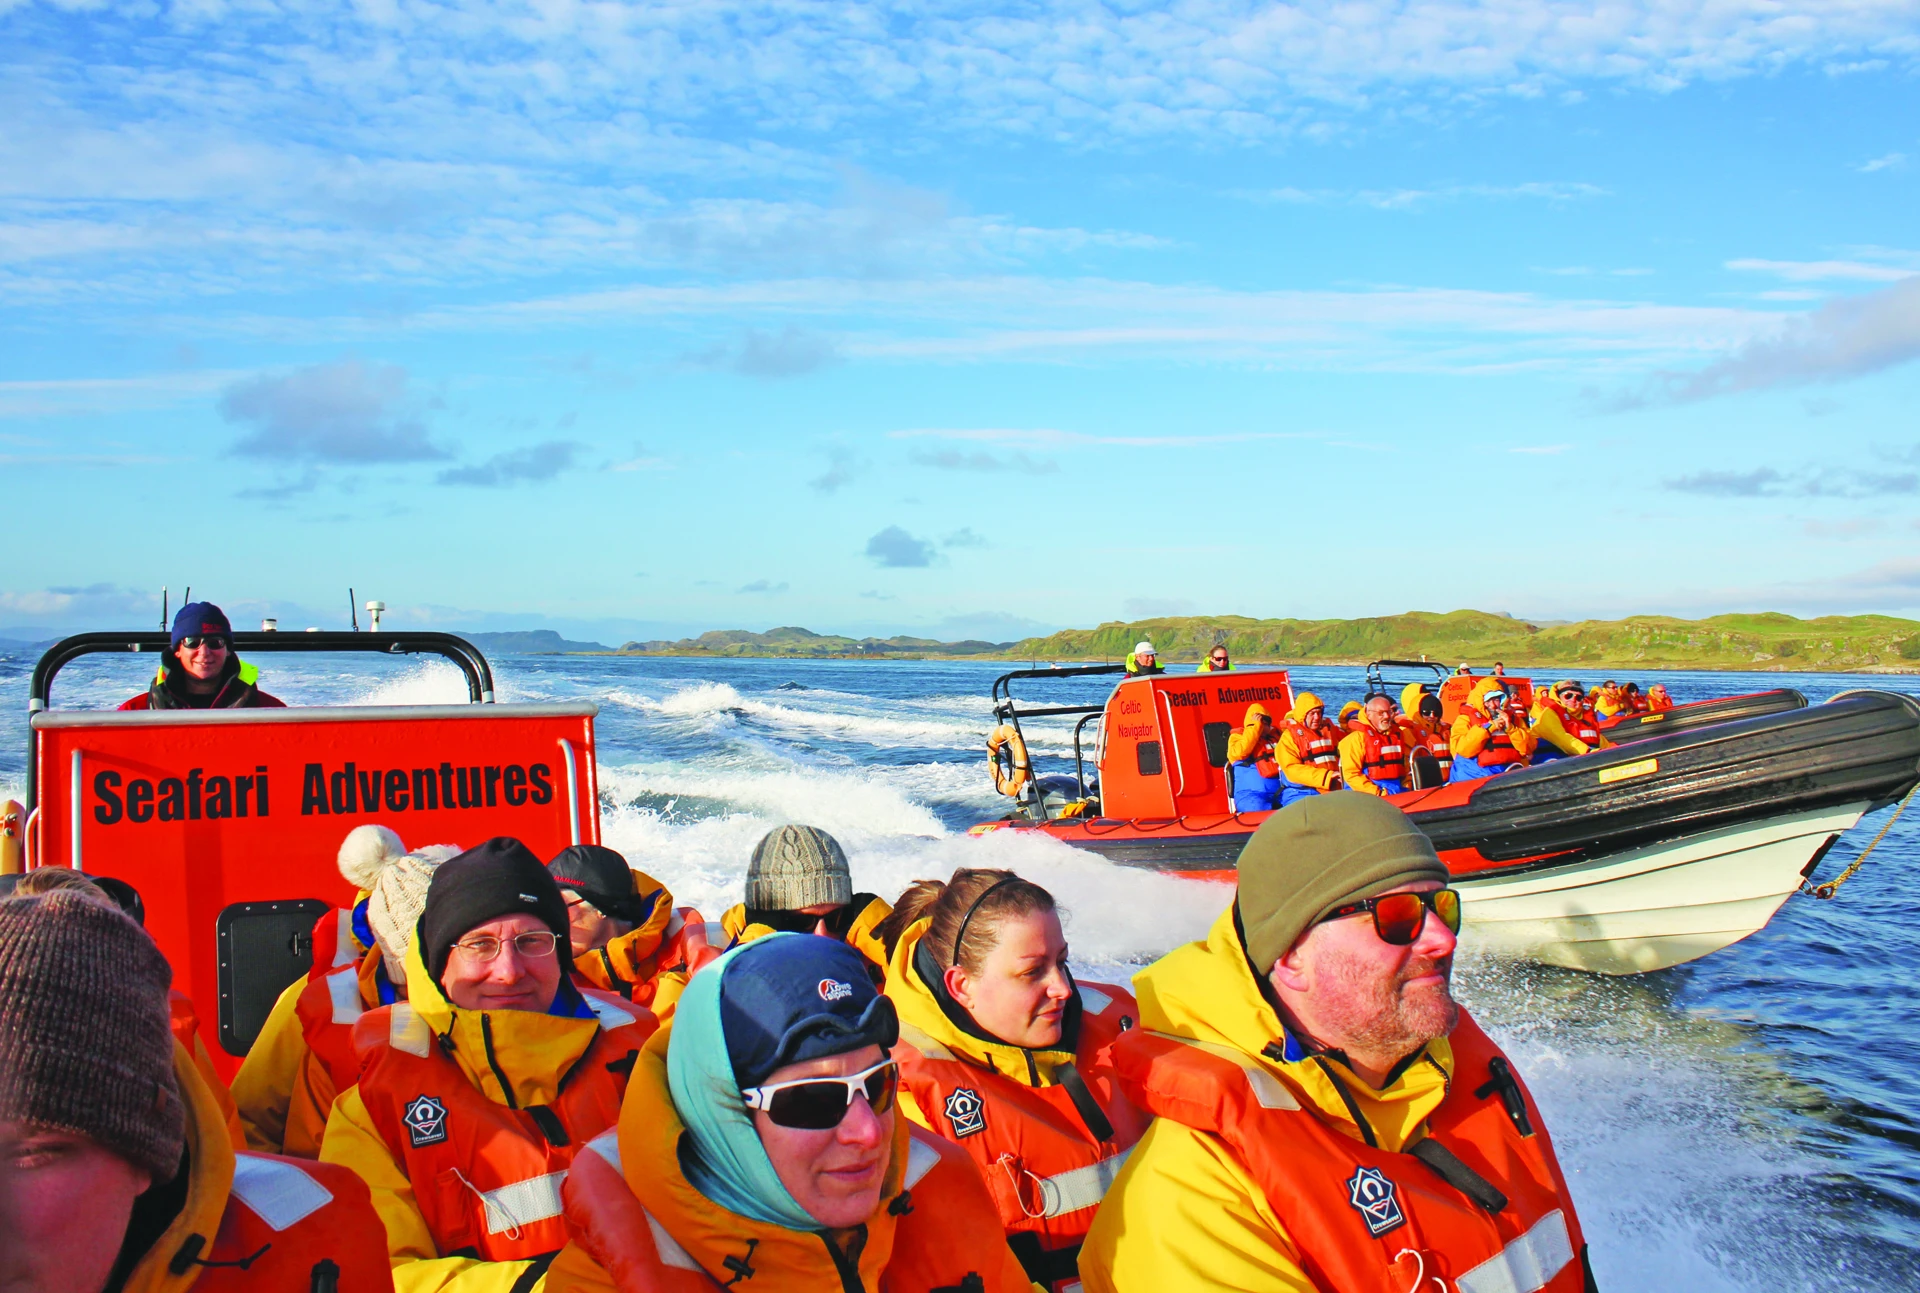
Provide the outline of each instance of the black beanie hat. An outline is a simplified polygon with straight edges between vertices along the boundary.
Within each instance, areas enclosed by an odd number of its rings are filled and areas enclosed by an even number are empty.
[[[644,921],[652,906],[651,895],[644,898],[637,894],[634,874],[622,855],[606,846],[580,843],[564,849],[547,864],[549,872],[562,889],[570,889],[605,915],[634,924]]]
[[[476,926],[506,915],[533,914],[557,935],[557,950],[569,975],[572,967],[568,917],[565,902],[552,875],[528,847],[513,837],[496,837],[444,861],[432,876],[418,928],[419,945],[424,963],[435,983],[441,982],[452,945]]]

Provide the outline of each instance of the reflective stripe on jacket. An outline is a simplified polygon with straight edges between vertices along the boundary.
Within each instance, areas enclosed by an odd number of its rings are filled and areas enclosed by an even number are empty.
[[[666,1058],[672,1024],[668,1021],[642,1050],[615,1135],[599,1137],[579,1156],[564,1188],[567,1223],[573,1240],[546,1272],[545,1293],[646,1289],[658,1293],[714,1293],[724,1287],[760,1293],[819,1293],[884,1290],[893,1293],[1030,1293],[1031,1286],[1003,1239],[995,1209],[971,1161],[961,1150],[895,1116],[892,1157],[875,1214],[849,1232],[797,1231],[740,1216],[705,1198],[684,1178],[678,1152],[685,1129],[668,1090]]]
[[[1114,1042],[1133,1026],[1139,1011],[1130,993],[1105,983],[1078,985],[1078,1008],[1070,1006],[1062,1021],[1078,1035],[1070,1048],[1035,1052],[977,1036],[952,1020],[915,961],[931,922],[923,919],[901,934],[887,979],[901,1019],[900,1061],[904,1112],[915,1122],[961,1146],[980,1169],[1014,1248],[1034,1282],[1058,1290],[1077,1279],[1074,1259],[1098,1206],[1149,1121],[1119,1090],[1110,1052]]]
[[[126,1293],[254,1293],[259,1290],[337,1288],[342,1293],[381,1293],[392,1288],[384,1236],[364,1183],[346,1169],[232,1149],[218,1103],[184,1047],[175,1047],[174,1069],[186,1109],[189,1175],[180,1208],[146,1252],[138,1257],[120,1290]]]

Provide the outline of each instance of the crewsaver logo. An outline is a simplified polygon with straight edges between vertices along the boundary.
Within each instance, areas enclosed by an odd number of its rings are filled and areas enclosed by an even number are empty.
[[[848,998],[852,995],[853,989],[851,983],[824,978],[818,982],[817,991],[822,1000],[830,1003]]]
[[[1351,1205],[1360,1212],[1371,1236],[1378,1238],[1405,1224],[1404,1215],[1397,1201],[1397,1187],[1376,1168],[1361,1166],[1348,1184]]]
[[[968,1088],[957,1088],[947,1098],[944,1104],[944,1113],[952,1128],[953,1138],[958,1141],[986,1130],[983,1102],[976,1091]]]
[[[406,1105],[402,1116],[413,1148],[420,1148],[445,1142],[448,1138],[445,1125],[446,1111],[443,1104],[436,1098],[422,1093]]]

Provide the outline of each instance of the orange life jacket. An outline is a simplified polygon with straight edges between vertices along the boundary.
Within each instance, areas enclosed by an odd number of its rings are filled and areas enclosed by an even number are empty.
[[[1056,1084],[1036,1087],[962,1060],[918,1030],[904,1028],[896,1054],[904,1088],[941,1133],[968,1153],[986,1181],[1012,1245],[1033,1281],[1056,1291],[1076,1281],[1078,1252],[1103,1197],[1151,1120],[1120,1091],[1112,1059],[1113,1042],[1133,1027],[1139,1012],[1132,994],[1108,984],[1080,984],[1081,1020],[1071,1077],[1056,1069]]]
[[[413,1186],[414,1196],[441,1256],[466,1253],[488,1262],[528,1260],[557,1252],[567,1240],[559,1189],[579,1146],[616,1124],[634,1058],[658,1024],[649,1013],[633,1011],[616,996],[583,989],[602,1029],[572,1069],[553,1104],[519,1109],[496,1103],[474,1087],[412,1008],[403,1002],[364,1013],[354,1028],[354,1044],[360,1058],[359,1092],[372,1123]]]
[[[1601,734],[1594,714],[1586,705],[1580,704],[1570,708],[1548,697],[1545,703],[1559,718],[1567,734],[1585,744],[1591,749],[1598,749],[1601,745]]]
[[[361,994],[359,968],[363,953],[354,939],[341,939],[338,933],[343,922],[350,924],[351,912],[332,911],[318,920],[313,931],[313,965],[295,1008],[307,1046],[315,1061],[326,1069],[336,1093],[348,1089],[358,1078],[358,1060],[354,1049],[353,1028],[366,1009]]]
[[[1489,726],[1489,719],[1476,717],[1471,725],[1489,733],[1489,741],[1474,758],[1481,767],[1492,768],[1528,763],[1528,758],[1513,747],[1509,731],[1493,732]]]
[[[1282,720],[1283,729],[1293,736],[1295,745],[1303,761],[1329,767],[1338,767],[1337,742],[1342,733],[1323,719],[1320,725],[1311,728],[1299,721],[1289,717]]]
[[[575,975],[595,988],[616,993],[649,1009],[653,1006],[662,973],[677,971],[691,974],[721,956],[728,942],[719,924],[710,924],[692,907],[675,908],[654,952],[637,959],[619,955],[619,939],[606,946],[575,958]]]
[[[191,1234],[171,1262],[177,1270],[201,1267],[191,1286],[193,1293],[258,1293],[262,1290],[338,1289],[342,1293],[392,1289],[385,1232],[373,1208],[367,1186],[354,1172],[341,1166],[250,1152],[236,1153],[233,1184],[217,1233],[210,1238]]]
[[[1438,761],[1443,778],[1449,773],[1452,762],[1450,742],[1444,728],[1437,730],[1422,719],[1408,718],[1401,721],[1402,738],[1411,746],[1423,747]]]
[[[1390,734],[1382,734],[1369,725],[1361,729],[1365,741],[1361,766],[1368,779],[1376,782],[1390,780],[1405,782],[1407,753],[1403,734],[1397,728]]]
[[[966,1154],[938,1136],[910,1124],[904,1139],[908,1157],[900,1193],[883,1202],[896,1223],[879,1287],[887,1293],[1030,1293],[1003,1249],[991,1252],[982,1240],[996,1233],[997,1222]],[[551,1293],[591,1289],[648,1290],[652,1293],[719,1293],[722,1287],[642,1204],[624,1179],[617,1133],[609,1131],[586,1145],[564,1187],[564,1200],[574,1241],[548,1271],[544,1287]],[[740,1270],[733,1270],[731,1287],[746,1288]],[[778,1260],[761,1251],[760,1261]]]
[[[1169,1035],[1136,1030],[1117,1044],[1116,1059],[1127,1091],[1150,1111],[1212,1135],[1241,1162],[1263,1191],[1315,1287],[1347,1293],[1403,1293],[1439,1282],[1462,1293],[1518,1289],[1585,1293],[1585,1244],[1572,1200],[1538,1110],[1501,1051],[1463,1011],[1450,1039],[1455,1065],[1446,1096],[1427,1120],[1428,1136],[1403,1154],[1379,1150],[1302,1108],[1279,1080],[1256,1063]],[[1427,1141],[1447,1151],[1418,1153]]]

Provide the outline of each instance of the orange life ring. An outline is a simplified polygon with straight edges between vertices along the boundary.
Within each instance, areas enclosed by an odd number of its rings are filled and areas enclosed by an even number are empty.
[[[1017,797],[1032,778],[1032,770],[1029,752],[1019,731],[1012,724],[1001,724],[990,733],[987,744],[990,766],[996,790],[1006,796]]]

